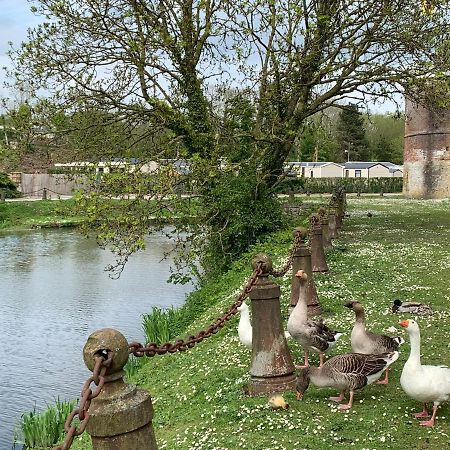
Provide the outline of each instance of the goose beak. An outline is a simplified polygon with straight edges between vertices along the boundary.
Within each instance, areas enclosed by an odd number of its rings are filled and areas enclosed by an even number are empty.
[[[305,271],[301,270],[298,270],[295,274],[296,277],[301,279],[305,280],[307,279],[307,275]]]
[[[399,325],[405,328],[407,328],[409,325],[409,320],[403,320],[399,322]]]
[[[296,391],[296,398],[297,400],[301,400],[303,395],[303,393],[298,391]]]

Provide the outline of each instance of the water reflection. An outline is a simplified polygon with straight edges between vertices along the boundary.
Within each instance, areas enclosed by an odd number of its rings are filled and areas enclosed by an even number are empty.
[[[69,399],[78,397],[82,382],[89,374],[82,361],[82,348],[88,335],[97,329],[107,327],[117,328],[130,340],[142,340],[141,315],[151,310],[152,306],[167,307],[178,306],[184,302],[186,293],[192,290],[192,285],[174,286],[166,283],[169,273],[170,262],[161,258],[171,245],[163,235],[151,236],[148,241],[148,250],[132,257],[119,280],[111,280],[103,268],[115,260],[109,253],[98,248],[93,240],[88,240],[73,231],[61,230],[47,230],[15,235],[0,236],[0,334],[2,338],[0,349],[0,402],[2,413],[0,424],[0,450],[11,450],[13,425],[23,412],[42,407],[51,402],[57,397]]]

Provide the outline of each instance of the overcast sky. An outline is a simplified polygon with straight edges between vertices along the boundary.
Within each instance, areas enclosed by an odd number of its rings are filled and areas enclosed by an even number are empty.
[[[9,42],[12,42],[14,47],[18,47],[22,41],[25,41],[27,37],[27,29],[33,27],[42,20],[30,12],[30,7],[34,2],[26,0],[0,0],[0,98],[14,98],[14,93],[7,89],[4,85],[6,81],[6,74],[4,67],[11,67],[11,63],[9,58],[6,53],[9,49]],[[375,112],[385,112],[390,111],[394,112],[396,108],[395,104],[390,102],[382,105],[370,106],[370,109]]]

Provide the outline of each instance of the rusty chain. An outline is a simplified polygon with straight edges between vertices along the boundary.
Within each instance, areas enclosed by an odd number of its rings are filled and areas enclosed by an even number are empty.
[[[149,343],[144,346],[136,341],[129,344],[129,349],[130,353],[137,357],[147,356],[150,357],[167,353],[174,353],[178,351],[184,351],[195,346],[198,343],[218,332],[221,327],[237,313],[237,309],[243,302],[255,284],[258,278],[263,272],[262,263],[258,263],[256,268],[251,275],[243,289],[234,302],[223,315],[216,320],[204,330],[200,331],[196,336],[189,336],[186,340],[180,339],[174,343],[168,342],[159,345],[156,343]]]
[[[79,405],[70,413],[65,422],[64,427],[66,434],[64,441],[61,445],[54,448],[53,450],[69,450],[75,437],[81,435],[85,430],[90,417],[89,413],[89,409],[92,399],[96,398],[100,393],[105,382],[104,377],[112,362],[112,352],[107,352],[105,351],[95,356],[95,363],[92,375],[87,379],[82,388]],[[72,423],[77,415],[80,421],[78,426]],[[90,387],[93,381],[97,387],[93,392]]]
[[[270,274],[275,277],[283,277],[292,266],[294,256],[296,251],[299,247],[302,242],[302,237],[300,233],[296,233],[294,239],[293,246],[287,261],[283,267],[279,270],[277,270],[273,269]]]

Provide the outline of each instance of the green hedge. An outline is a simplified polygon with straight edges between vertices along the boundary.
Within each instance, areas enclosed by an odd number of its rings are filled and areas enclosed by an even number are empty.
[[[360,192],[363,193],[378,193],[382,192],[391,193],[402,192],[403,184],[403,177],[381,178],[373,178],[369,179],[363,178],[309,178],[301,177],[299,178],[285,178],[277,187],[277,192],[288,194],[291,190],[295,193],[300,193],[309,191],[311,193],[331,193],[338,187],[344,187],[347,193],[352,193]]]
[[[7,174],[3,172],[0,172],[0,191],[4,193],[6,198],[16,198],[21,196],[21,193],[17,190],[17,186],[13,183]]]

